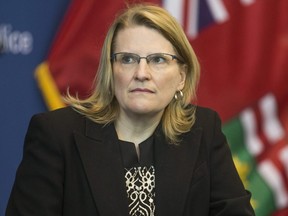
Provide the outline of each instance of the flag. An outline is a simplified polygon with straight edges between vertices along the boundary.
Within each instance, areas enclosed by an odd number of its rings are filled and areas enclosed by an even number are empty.
[[[288,97],[288,33],[288,15],[286,11],[288,7],[288,1],[258,0],[241,0],[237,1],[205,0],[171,1],[167,0],[164,5],[178,20],[183,26],[199,59],[202,68],[200,85],[198,93],[198,104],[216,109],[220,114],[224,122],[223,130],[227,137],[237,169],[246,188],[252,192],[252,205],[257,215],[262,216],[274,215],[281,216],[288,215]]]
[[[237,169],[246,188],[252,192],[252,204],[257,216],[281,216],[288,215],[288,72],[288,1],[282,0],[239,0],[235,1],[225,0],[168,0],[158,1],[149,1],[162,5],[176,18],[183,27],[199,59],[201,67],[201,79],[198,94],[197,104],[215,109],[220,115],[223,121],[223,131],[227,137]],[[119,10],[126,6],[123,0],[90,1],[74,0],[69,8],[45,62],[42,62],[36,70],[35,76],[45,101],[49,109],[54,109],[64,106],[61,96],[66,94],[67,86],[72,94],[78,94],[80,98],[89,96],[99,60],[100,50],[107,30]]]
[[[252,204],[258,215],[278,215],[281,216],[288,215],[288,186],[287,182],[288,170],[288,147],[287,143],[288,109],[288,101],[282,101],[274,95],[270,93],[261,98],[252,105],[247,107],[236,116],[224,124],[223,130],[226,135],[232,151],[235,164],[246,188],[252,192]],[[287,93],[286,98],[288,97]],[[274,214],[270,213],[275,212]]]

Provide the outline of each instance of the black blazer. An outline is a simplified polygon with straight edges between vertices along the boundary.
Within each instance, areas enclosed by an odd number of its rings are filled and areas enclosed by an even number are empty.
[[[42,216],[128,216],[128,205],[123,167],[116,133],[113,124],[105,126],[97,124],[69,108],[64,108],[48,113],[35,115],[31,120],[25,140],[23,159],[17,171],[16,177],[6,211],[7,216],[29,215]],[[168,144],[165,139],[160,127],[156,131],[155,144],[156,196],[155,200],[156,208],[156,216],[204,216],[208,215],[227,216],[243,216],[254,215],[250,202],[250,193],[246,192],[232,162],[231,154],[224,135],[221,131],[221,123],[217,114],[210,110],[198,107],[195,124],[189,133],[183,134],[181,144],[177,146]]]

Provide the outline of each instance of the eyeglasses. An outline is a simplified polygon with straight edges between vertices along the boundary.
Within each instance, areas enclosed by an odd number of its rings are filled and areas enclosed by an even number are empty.
[[[151,70],[156,71],[160,71],[165,69],[170,66],[173,60],[177,60],[180,63],[184,63],[175,55],[174,55],[166,53],[154,53],[144,57],[139,56],[138,54],[125,52],[118,52],[120,53],[115,53],[111,55],[111,60],[117,63],[124,69],[128,70],[135,69],[138,64],[140,63],[141,59],[145,59]]]

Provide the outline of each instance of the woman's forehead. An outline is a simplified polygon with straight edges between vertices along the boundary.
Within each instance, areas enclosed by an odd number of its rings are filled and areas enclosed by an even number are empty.
[[[118,31],[114,41],[114,49],[118,51],[133,51],[133,49],[148,50],[154,50],[158,52],[161,50],[166,51],[174,51],[172,44],[158,31],[152,28],[149,28],[145,26],[137,25],[136,27],[135,25],[130,27],[126,27]],[[122,50],[124,49],[129,49],[127,50]]]

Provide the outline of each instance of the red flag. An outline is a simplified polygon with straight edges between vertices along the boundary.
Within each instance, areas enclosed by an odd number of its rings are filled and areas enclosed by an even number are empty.
[[[261,1],[184,1],[182,17],[178,17],[184,26],[199,59],[202,68],[200,85],[198,93],[198,104],[217,109],[225,123],[223,129],[228,139],[238,171],[245,185],[252,193],[252,203],[257,215],[286,215],[288,206],[288,84],[288,15],[286,11],[288,7],[288,1],[275,1],[271,0]],[[190,6],[198,7],[192,10]]]
[[[192,44],[199,58],[202,68],[202,75],[201,82],[198,94],[199,104],[214,108],[220,113],[222,118],[226,121],[237,114],[247,106],[252,104],[259,99],[268,93],[272,93],[278,96],[282,100],[287,99],[288,85],[286,84],[288,80],[288,15],[287,11],[288,5],[288,1],[282,1],[267,0],[263,1],[250,1],[252,4],[245,4],[240,1],[224,1],[223,5],[228,15],[227,19],[223,23],[211,25],[200,32]]]
[[[91,1],[73,0],[69,8],[51,49],[45,62],[39,65],[36,71],[36,78],[43,95],[45,101],[49,109],[55,109],[64,106],[60,95],[65,95],[68,87],[71,94],[77,94],[81,97],[87,97],[91,91],[91,88],[98,65],[101,48],[108,29],[118,12],[125,7],[127,1],[119,0]],[[160,3],[156,0],[151,0],[152,3]]]

